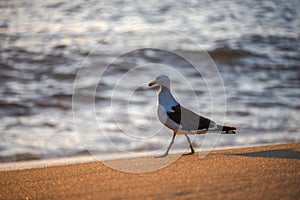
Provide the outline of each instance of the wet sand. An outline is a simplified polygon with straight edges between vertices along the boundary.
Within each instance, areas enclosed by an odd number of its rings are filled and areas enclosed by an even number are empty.
[[[257,199],[300,199],[300,143],[287,144],[224,150],[213,151],[203,159],[200,159],[197,154],[190,156],[183,156],[165,168],[153,172],[143,173],[128,173],[119,171],[112,169],[101,163],[97,162],[33,169],[0,172],[1,185],[0,190],[0,199],[144,199]],[[110,161],[116,163],[127,163],[128,166],[141,163],[147,163],[152,157],[145,157],[141,158],[134,158],[122,160]],[[157,159],[159,163],[164,161]]]

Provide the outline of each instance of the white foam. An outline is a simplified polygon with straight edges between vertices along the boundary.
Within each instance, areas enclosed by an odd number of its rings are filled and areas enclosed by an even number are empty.
[[[22,170],[27,169],[42,168],[54,166],[60,166],[74,164],[86,163],[100,161],[114,160],[138,157],[153,156],[157,155],[159,153],[145,152],[138,152],[136,153],[122,153],[94,155],[93,157],[92,155],[86,156],[66,157],[62,158],[55,158],[38,160],[24,161],[14,162],[0,163],[0,171],[5,171]]]
[[[53,166],[58,166],[72,164],[86,163],[96,161],[96,160],[94,157],[90,156],[83,156],[85,157],[81,157],[61,158],[46,159],[40,160],[33,160],[29,161],[15,162],[1,163],[0,166],[0,171],[8,171],[19,170],[37,168],[43,168]]]

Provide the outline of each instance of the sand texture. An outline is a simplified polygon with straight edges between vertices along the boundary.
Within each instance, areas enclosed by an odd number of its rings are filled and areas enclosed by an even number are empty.
[[[0,199],[300,199],[300,143],[286,144],[225,150],[212,151],[209,155],[202,159],[199,158],[197,153],[191,156],[183,156],[168,166],[157,171],[145,173],[128,173],[119,171],[106,166],[102,162],[97,162],[24,170],[8,171],[0,173],[1,184],[0,191]],[[134,165],[144,164],[153,159],[152,157],[138,158],[112,161],[115,165],[127,163],[127,167]],[[157,162],[164,162],[164,159],[157,159]]]

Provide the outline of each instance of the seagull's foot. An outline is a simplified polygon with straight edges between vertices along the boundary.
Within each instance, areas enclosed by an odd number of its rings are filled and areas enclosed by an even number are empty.
[[[194,150],[193,152],[191,152],[183,154],[181,155],[185,156],[194,154]]]
[[[163,154],[159,156],[155,156],[155,158],[163,158],[169,155],[167,154],[169,153],[164,153],[166,154]]]
[[[183,156],[190,155],[194,154],[195,152],[194,147],[193,149],[192,145],[190,145],[191,151],[191,152],[183,154],[182,153]]]

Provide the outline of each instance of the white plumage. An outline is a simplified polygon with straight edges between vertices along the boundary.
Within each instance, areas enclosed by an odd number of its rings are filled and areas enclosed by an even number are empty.
[[[173,96],[170,91],[170,81],[169,77],[165,75],[161,75],[153,81],[149,83],[149,87],[155,85],[160,85],[160,90],[158,96],[158,103],[159,103],[157,112],[159,120],[167,127],[173,130],[173,136],[170,144],[167,150],[164,154],[158,157],[163,157],[167,156],[170,149],[174,141],[176,134],[183,134],[185,135],[190,146],[191,152],[183,155],[189,155],[195,153],[190,140],[187,134],[204,134],[209,131],[214,131],[227,134],[236,134],[236,128],[229,126],[222,126],[217,124],[211,120],[207,118],[201,116],[188,109],[185,108],[180,105]]]

